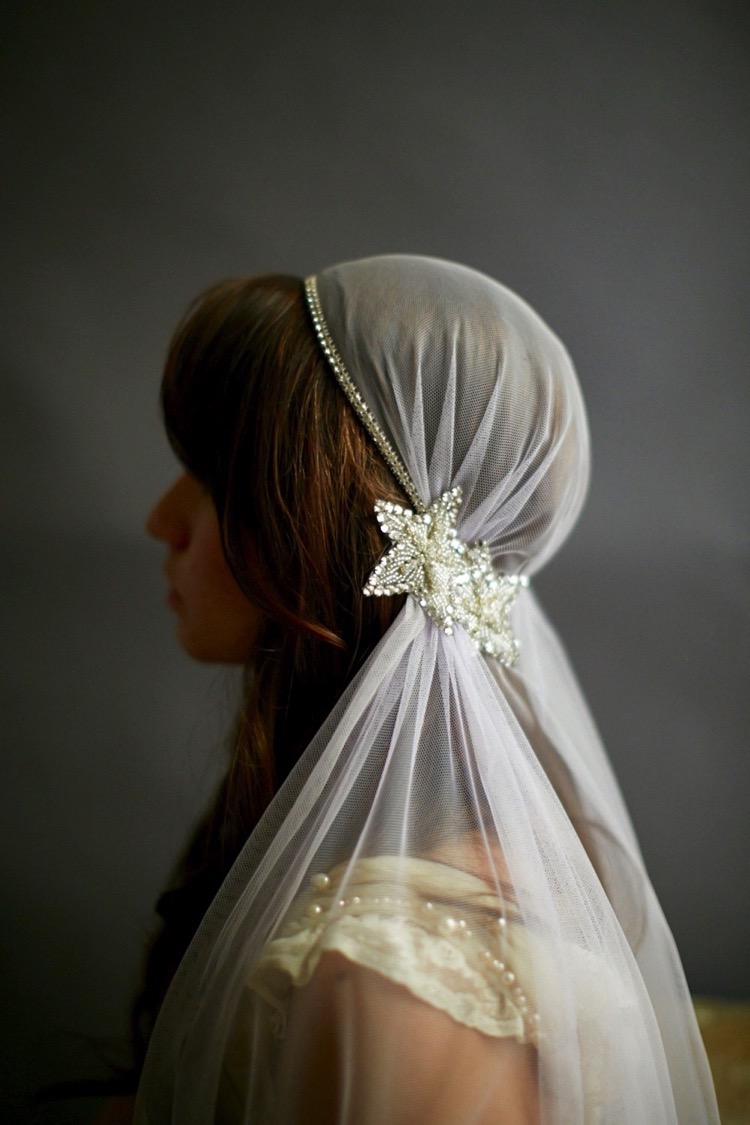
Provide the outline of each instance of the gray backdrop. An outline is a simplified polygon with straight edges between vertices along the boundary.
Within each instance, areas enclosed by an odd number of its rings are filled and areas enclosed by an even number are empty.
[[[194,667],[175,647],[160,574],[161,551],[141,532],[145,512],[175,469],[158,425],[156,394],[165,341],[188,299],[209,283],[231,273],[277,270],[303,274],[342,259],[395,250],[454,258],[494,275],[528,299],[566,342],[577,364],[590,412],[594,447],[594,488],[575,537],[537,584],[567,644],[611,753],[693,990],[729,996],[747,994],[749,984],[747,679],[748,475],[748,22],[740,3],[427,3],[123,3],[69,1],[5,5],[2,16],[3,234],[2,381],[3,777],[3,1065],[7,1120],[31,1119],[19,1097],[41,1082],[88,1071],[89,1040],[120,1035],[153,902],[187,829],[214,783],[234,687],[219,670]],[[84,1110],[46,1110],[44,1120],[86,1120]]]

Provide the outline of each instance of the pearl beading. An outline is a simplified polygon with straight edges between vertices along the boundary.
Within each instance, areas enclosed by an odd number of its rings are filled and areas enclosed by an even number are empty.
[[[362,888],[355,894],[340,893],[342,880],[322,871],[311,876],[309,891],[297,905],[297,909],[284,928],[284,935],[295,935],[311,929],[323,931],[345,913],[350,916],[382,915],[390,919],[402,918],[411,921],[439,937],[460,944],[467,958],[478,969],[485,980],[510,1002],[522,1021],[524,1041],[536,1044],[541,1036],[541,1018],[530,997],[517,978],[511,944],[508,939],[509,926],[521,925],[518,918],[491,911],[485,906],[463,907],[461,913],[456,912],[454,903],[438,899],[426,899],[406,886],[393,887],[386,883],[372,884],[373,891]]]

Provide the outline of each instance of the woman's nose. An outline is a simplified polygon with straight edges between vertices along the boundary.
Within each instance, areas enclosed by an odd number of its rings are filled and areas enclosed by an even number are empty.
[[[173,550],[185,547],[189,540],[189,524],[180,501],[180,476],[157,501],[148,515],[145,525],[146,532],[156,539],[166,542]]]

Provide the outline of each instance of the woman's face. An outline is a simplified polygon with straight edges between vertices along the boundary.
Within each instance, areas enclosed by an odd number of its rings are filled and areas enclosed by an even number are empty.
[[[227,564],[222,548],[217,513],[209,491],[191,474],[183,472],[157,502],[147,518],[146,527],[149,534],[165,543],[169,549],[163,568],[170,586],[166,600],[177,616],[177,637],[184,650],[198,661],[226,663],[245,663],[251,658],[262,614],[247,598],[238,585]]]

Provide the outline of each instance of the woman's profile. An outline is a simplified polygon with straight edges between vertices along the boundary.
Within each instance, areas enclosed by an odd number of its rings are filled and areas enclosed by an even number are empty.
[[[134,1017],[139,1077],[135,1122],[411,1124],[718,1122],[711,1080],[678,954],[648,878],[615,779],[564,652],[533,594],[533,575],[552,557],[577,520],[588,487],[589,447],[585,410],[572,363],[560,342],[531,308],[499,283],[462,266],[421,257],[387,256],[337,265],[306,281],[277,275],[227,280],[194,301],[172,339],[161,387],[166,432],[184,470],[150,513],[147,530],[166,545],[165,574],[179,642],[193,658],[244,666],[244,687],[226,775],[163,897]]]

